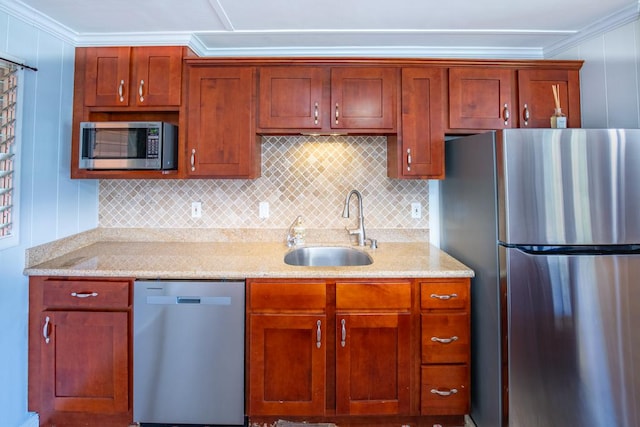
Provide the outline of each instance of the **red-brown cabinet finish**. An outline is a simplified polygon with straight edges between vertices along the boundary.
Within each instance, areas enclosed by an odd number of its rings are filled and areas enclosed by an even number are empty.
[[[449,129],[501,129],[514,127],[514,105],[512,96],[515,78],[515,71],[502,68],[476,67],[460,68],[449,68]]]
[[[121,279],[79,278],[75,279],[36,277],[30,277],[29,348],[29,410],[38,412],[41,426],[75,426],[96,425],[112,427],[127,425],[132,422],[131,363],[130,335],[131,331],[131,279]]]
[[[429,67],[402,68],[401,87],[401,121],[398,134],[388,137],[387,172],[388,176],[394,178],[426,178],[439,179],[444,178],[444,118],[443,111],[444,69]]]
[[[340,67],[314,66],[294,66],[269,66],[259,67],[259,85],[258,126],[260,131],[266,133],[285,133],[297,131],[307,131],[321,133],[347,132],[377,134],[386,134],[395,133],[396,127],[398,67],[378,67],[344,66]]]
[[[191,64],[187,66],[188,94],[187,109],[183,119],[184,127],[181,131],[185,136],[186,148],[184,163],[189,177],[200,178],[257,178],[260,174],[260,140],[255,131],[254,101],[255,97],[255,69],[251,67],[219,67],[206,64]]]
[[[420,410],[423,415],[455,415],[468,413],[470,409],[470,279],[434,279],[420,283],[421,333],[421,389]]]
[[[85,71],[85,91],[84,104],[89,107],[166,106],[179,106],[181,101],[182,71],[183,48],[178,46],[151,46],[149,47],[95,47],[83,48]]]
[[[552,85],[558,85],[559,91],[560,104],[562,111],[567,117],[567,127],[575,128],[581,126],[579,71],[563,69],[529,69],[518,71],[518,90],[520,119],[520,128],[550,128],[550,116],[554,113],[555,104],[552,89]]]

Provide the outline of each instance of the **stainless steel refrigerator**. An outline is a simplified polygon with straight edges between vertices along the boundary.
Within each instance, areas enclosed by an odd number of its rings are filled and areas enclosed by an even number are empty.
[[[441,248],[474,269],[476,275],[472,282],[472,349],[471,416],[478,427],[508,426],[513,427],[635,427],[640,426],[640,129],[512,129],[449,140],[445,145],[446,175],[440,187]]]

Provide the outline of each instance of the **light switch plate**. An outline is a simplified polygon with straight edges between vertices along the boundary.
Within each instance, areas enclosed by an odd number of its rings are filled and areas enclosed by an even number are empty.
[[[421,217],[421,204],[418,202],[415,202],[411,203],[411,217],[415,219],[420,219]]]
[[[202,214],[202,206],[201,202],[192,202],[191,209],[191,214],[192,218],[201,218]]]

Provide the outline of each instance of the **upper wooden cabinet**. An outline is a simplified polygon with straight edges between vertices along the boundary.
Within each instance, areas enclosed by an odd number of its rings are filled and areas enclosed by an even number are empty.
[[[181,119],[181,130],[186,142],[186,151],[183,155],[187,176],[198,178],[211,177],[220,178],[254,178],[260,176],[260,140],[255,131],[254,101],[255,97],[255,67],[223,67],[213,66],[206,63],[197,63],[186,66],[187,96],[186,108]]]
[[[444,178],[444,118],[443,111],[444,69],[432,67],[402,68],[401,89],[401,121],[398,134],[388,137],[387,169],[388,176],[394,178]]]
[[[84,56],[85,73],[84,104],[88,106],[104,107],[151,106],[179,106],[181,101],[182,69],[183,48],[178,46],[151,47],[94,47],[78,49],[78,53]]]
[[[354,66],[334,67],[312,66],[269,66],[259,68],[259,130],[269,133],[288,132],[309,130],[317,132],[395,133],[396,127],[398,69],[394,67],[370,67]]]
[[[529,69],[518,71],[519,124],[523,128],[550,128],[550,117],[554,111],[554,102],[553,93],[551,88],[554,84],[559,86],[559,93],[560,103],[563,113],[567,115],[567,127],[580,127],[581,123],[580,96],[579,71],[563,69]]]
[[[554,111],[554,103],[552,85],[559,84],[561,108],[567,116],[568,127],[581,127],[580,109],[579,64],[558,64],[556,68],[545,68],[542,62],[528,68],[517,68],[519,64],[515,63],[510,66],[492,67],[454,67],[449,69],[449,130],[461,129],[474,130],[516,128],[550,128],[550,117]]]
[[[449,68],[449,127],[453,129],[500,129],[513,127],[513,108],[514,102],[512,92],[514,84],[515,72],[509,69],[497,68],[471,67],[467,68]]]

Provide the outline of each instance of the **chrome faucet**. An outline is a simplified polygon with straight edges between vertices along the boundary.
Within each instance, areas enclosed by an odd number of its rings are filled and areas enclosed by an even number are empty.
[[[346,198],[343,212],[342,216],[345,218],[349,218],[349,204],[351,196],[355,194],[358,200],[359,214],[358,229],[352,229],[346,228],[347,232],[351,235],[358,235],[358,246],[365,246],[365,240],[366,240],[364,224],[364,218],[363,211],[362,196],[360,192],[354,189],[349,192]]]

